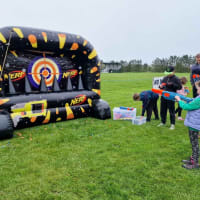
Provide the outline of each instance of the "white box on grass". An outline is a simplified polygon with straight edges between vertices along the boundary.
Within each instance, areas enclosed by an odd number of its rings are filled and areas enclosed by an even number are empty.
[[[131,120],[135,118],[136,116],[136,108],[124,107],[115,107],[113,110],[113,120]]]
[[[146,123],[146,117],[142,117],[141,119],[141,116],[137,116],[136,118],[132,120],[132,124],[138,125],[142,125],[142,124]]]

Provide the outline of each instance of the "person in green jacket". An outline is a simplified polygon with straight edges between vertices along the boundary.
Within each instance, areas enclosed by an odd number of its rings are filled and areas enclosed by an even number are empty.
[[[189,160],[182,160],[183,163],[185,163],[181,166],[187,169],[199,169],[199,149],[198,134],[200,130],[200,81],[199,81],[195,83],[197,90],[198,96],[193,99],[194,100],[189,103],[187,103],[181,100],[179,96],[175,96],[175,98],[178,102],[180,107],[183,109],[188,111],[184,122],[184,125],[188,127],[189,129],[189,135],[190,141],[192,148],[192,155]]]

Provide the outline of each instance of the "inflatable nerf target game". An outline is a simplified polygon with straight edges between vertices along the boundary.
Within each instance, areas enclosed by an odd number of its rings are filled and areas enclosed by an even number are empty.
[[[66,33],[29,28],[19,27],[6,27],[0,29],[0,139],[11,138],[13,135],[13,130],[38,125],[54,122],[85,117],[94,117],[100,119],[107,119],[111,117],[111,113],[110,108],[107,102],[100,99],[101,90],[100,89],[100,64],[96,51],[90,43],[85,39],[78,35]]]

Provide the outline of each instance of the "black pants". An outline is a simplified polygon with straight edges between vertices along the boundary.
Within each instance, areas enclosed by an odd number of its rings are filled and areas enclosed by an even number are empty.
[[[182,109],[178,104],[178,108],[175,110],[175,114],[178,113],[178,117],[181,117]]]
[[[161,98],[161,107],[160,112],[162,124],[163,122],[164,124],[166,123],[167,111],[169,109],[170,116],[170,120],[171,124],[174,124],[175,126],[175,102],[170,100],[167,100],[162,97]]]
[[[190,141],[192,148],[192,157],[195,163],[198,163],[199,157],[199,148],[198,135],[198,131],[189,130],[189,135]]]
[[[193,90],[193,98],[197,97],[198,96],[196,86],[194,84],[192,88]]]
[[[146,111],[147,111],[147,121],[150,121],[151,120],[152,110],[154,112],[155,118],[155,119],[159,119],[158,112],[157,103],[158,97],[157,99],[153,99],[149,101]]]

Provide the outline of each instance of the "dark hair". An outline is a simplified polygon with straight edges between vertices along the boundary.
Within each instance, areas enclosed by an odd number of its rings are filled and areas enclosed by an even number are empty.
[[[182,77],[180,78],[181,84],[186,84],[188,80],[187,79],[186,77]]]
[[[134,93],[133,96],[133,100],[139,100],[140,96],[139,97],[139,93]]]

